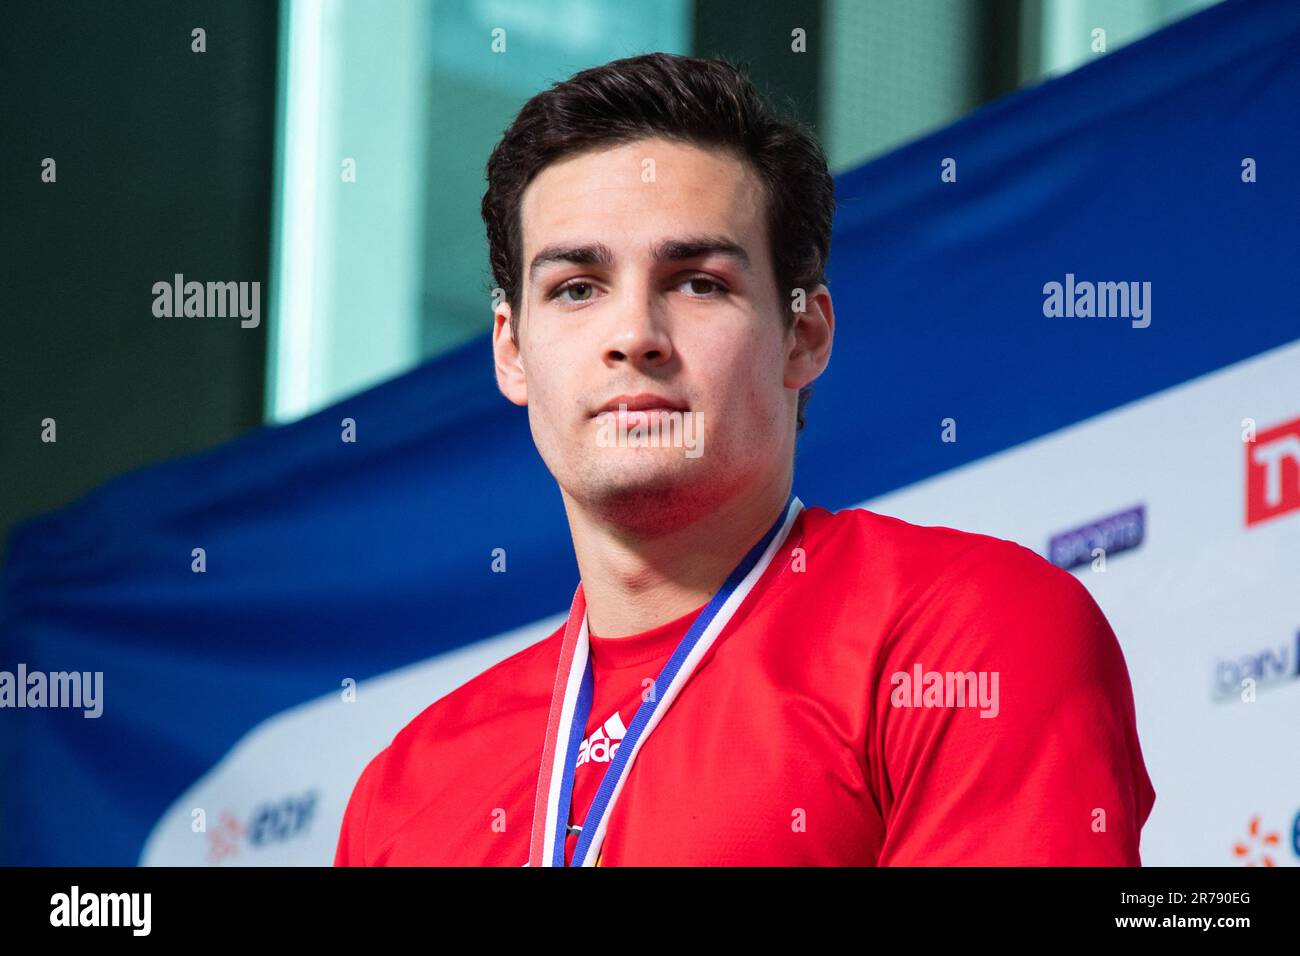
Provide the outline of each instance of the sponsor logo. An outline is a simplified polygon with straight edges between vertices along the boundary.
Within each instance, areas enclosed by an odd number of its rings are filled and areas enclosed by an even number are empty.
[[[260,804],[254,808],[246,823],[228,810],[222,810],[218,825],[208,831],[209,841],[209,863],[216,864],[228,858],[238,856],[242,849],[259,850],[305,835],[314,816],[319,794],[313,790],[300,797],[296,796]]]
[[[1300,631],[1296,632],[1294,644],[1284,643],[1231,658],[1221,658],[1215,661],[1213,679],[1214,683],[1213,696],[1220,701],[1240,696],[1250,687],[1257,689],[1275,686],[1300,679]]]
[[[1300,417],[1258,433],[1254,441],[1245,443],[1246,455],[1246,523],[1248,527],[1293,511],[1300,509]]]
[[[1107,557],[1137,548],[1144,541],[1145,527],[1145,506],[1137,506],[1099,519],[1077,528],[1050,537],[1047,553],[1048,558],[1055,566],[1068,570],[1084,565],[1102,556]]]
[[[626,729],[617,710],[580,745],[579,755],[576,766],[581,766],[588,761],[606,763],[613,759],[621,741],[626,734]]]
[[[1275,867],[1288,853],[1295,858],[1300,858],[1300,812],[1297,812],[1291,823],[1289,838],[1285,840],[1280,832],[1264,827],[1258,814],[1252,817],[1248,824],[1246,837],[1234,842],[1232,846],[1233,857],[1245,866]]]

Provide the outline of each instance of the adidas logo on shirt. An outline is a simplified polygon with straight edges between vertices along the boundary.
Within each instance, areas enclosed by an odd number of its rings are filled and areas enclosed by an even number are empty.
[[[588,761],[597,762],[608,762],[615,756],[620,742],[626,734],[626,729],[617,710],[586,739],[582,741],[576,766],[581,766]]]

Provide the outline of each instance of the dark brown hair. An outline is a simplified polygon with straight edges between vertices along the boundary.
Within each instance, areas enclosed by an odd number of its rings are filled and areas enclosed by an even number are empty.
[[[522,276],[521,198],[530,181],[549,164],[577,152],[658,136],[698,145],[728,148],[751,166],[765,186],[769,243],[778,293],[785,305],[782,317],[786,331],[793,325],[792,289],[810,291],[825,278],[834,209],[833,183],[821,145],[799,122],[778,115],[742,71],[725,61],[652,53],[618,60],[577,73],[527,101],[492,152],[487,165],[487,189],[480,208],[486,226],[492,277],[511,305],[511,336],[517,338]],[[799,391],[797,428],[802,430],[811,383]]]

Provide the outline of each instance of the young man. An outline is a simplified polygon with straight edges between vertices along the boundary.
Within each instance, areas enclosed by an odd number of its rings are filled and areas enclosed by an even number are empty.
[[[774,116],[745,78],[724,63],[654,53],[583,71],[528,101],[491,156],[483,207],[498,295],[493,348],[499,389],[526,409],[536,446],[562,491],[581,577],[566,625],[424,709],[364,770],[345,813],[336,865],[938,865],[1139,864],[1139,834],[1155,800],[1137,739],[1130,679],[1117,641],[1098,606],[1075,578],[1013,542],[945,528],[918,526],[860,509],[805,508],[792,493],[794,447],[811,384],[829,363],[835,316],[825,281],[834,192],[822,150],[800,127]]]

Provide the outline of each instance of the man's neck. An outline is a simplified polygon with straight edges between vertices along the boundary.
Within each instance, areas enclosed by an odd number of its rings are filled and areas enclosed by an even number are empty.
[[[791,474],[776,475],[764,486],[739,493],[669,531],[660,533],[631,528],[607,514],[596,513],[564,495],[586,602],[589,630],[600,637],[621,637],[637,634],[673,620],[705,604],[721,587],[729,575],[781,514],[790,494]]]

